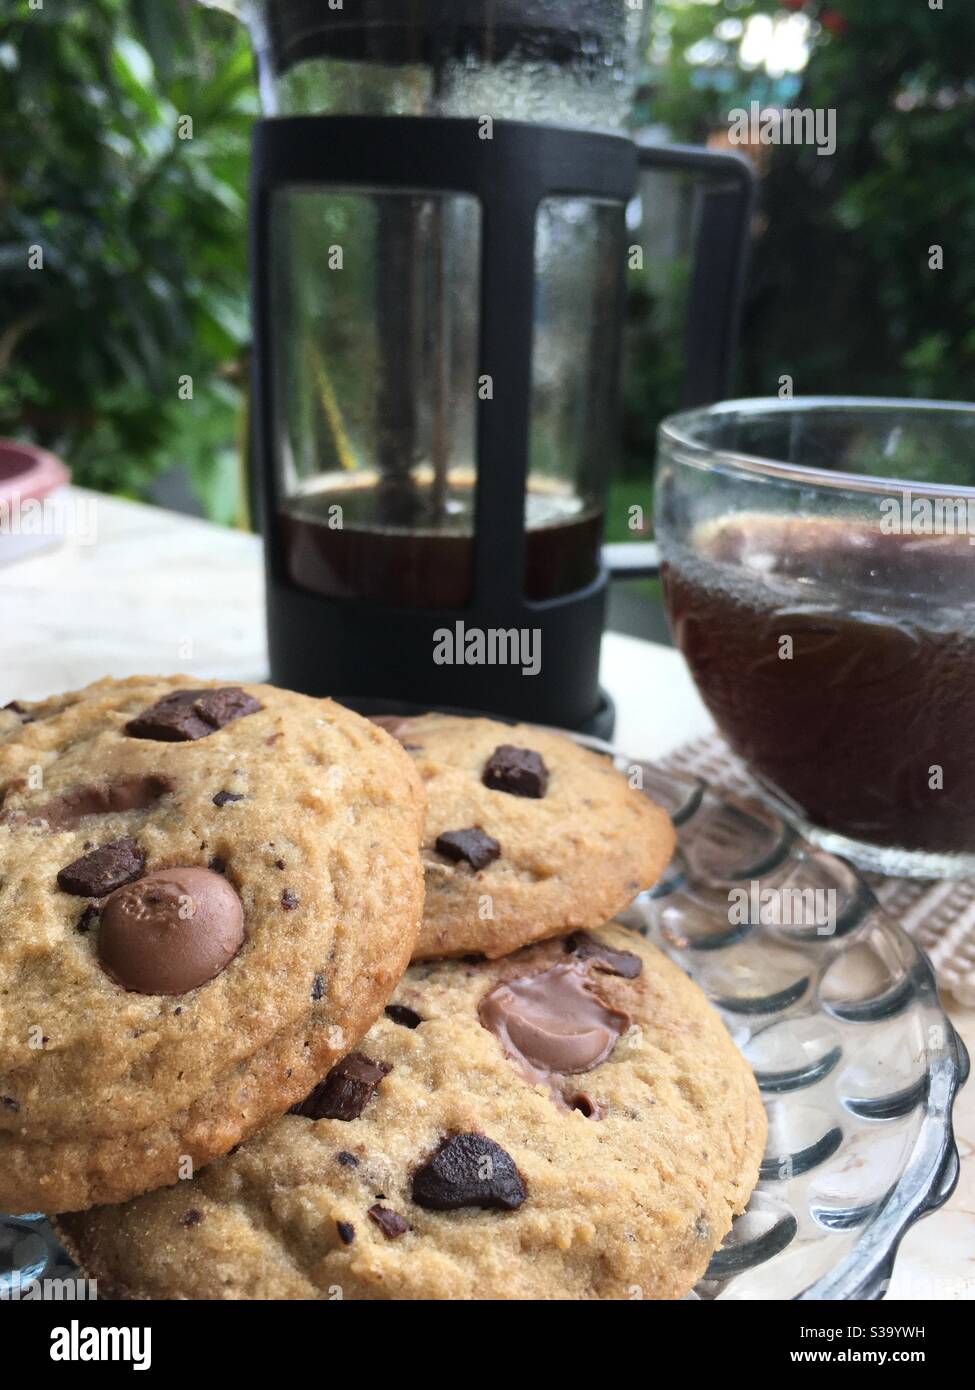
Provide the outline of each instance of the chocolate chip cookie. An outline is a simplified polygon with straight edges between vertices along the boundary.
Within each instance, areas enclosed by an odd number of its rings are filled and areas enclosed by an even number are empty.
[[[446,961],[412,965],[374,1028],[298,1107],[194,1179],[125,1204],[62,1218],[57,1225],[69,1249],[104,1294],[215,1299],[679,1299],[697,1282],[756,1182],[767,1127],[755,1080],[705,996],[662,954],[625,928],[612,926],[547,941],[495,962]]]
[[[480,953],[492,959],[536,940],[574,928],[588,928],[605,922],[659,877],[673,853],[676,838],[668,817],[604,757],[558,734],[526,725],[509,726],[485,719],[430,715],[411,718],[387,717],[379,721],[406,746],[427,789],[428,807],[423,850],[426,886],[425,915],[414,959]]]
[[[381,730],[340,706],[264,686],[141,677],[98,683],[76,693],[3,711],[0,758],[0,1211],[76,1210],[164,1185],[221,1154],[292,1104],[368,1029],[390,995],[412,951],[423,899],[418,849],[424,793],[407,753]]]

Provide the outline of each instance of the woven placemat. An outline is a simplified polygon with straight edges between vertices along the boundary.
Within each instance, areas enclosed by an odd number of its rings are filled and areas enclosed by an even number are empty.
[[[940,987],[964,1005],[975,1008],[975,878],[947,881],[904,879],[869,873],[863,874],[879,901],[925,950],[936,972]],[[717,788],[744,795],[757,795],[757,788],[740,759],[735,756],[720,735],[714,734],[687,743],[660,761],[676,772],[701,777]]]

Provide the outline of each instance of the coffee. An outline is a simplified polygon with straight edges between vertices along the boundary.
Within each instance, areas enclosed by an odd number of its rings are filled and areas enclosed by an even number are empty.
[[[472,600],[474,576],[474,482],[471,473],[452,473],[442,496],[435,495],[433,479],[422,477],[380,479],[375,475],[358,475],[353,479],[320,479],[314,491],[296,494],[284,504],[279,518],[286,571],[293,583],[316,594],[418,608],[462,608]],[[525,596],[533,601],[553,598],[583,588],[597,576],[602,517],[599,509],[582,505],[575,496],[541,481],[530,480],[526,500]],[[505,536],[496,537],[499,567],[507,562]]]
[[[856,840],[917,851],[975,851],[975,552],[966,535],[923,536],[888,533],[866,522],[749,514],[706,524],[664,566],[663,577],[672,630],[711,713],[734,749],[769,786],[795,803],[811,823]]]

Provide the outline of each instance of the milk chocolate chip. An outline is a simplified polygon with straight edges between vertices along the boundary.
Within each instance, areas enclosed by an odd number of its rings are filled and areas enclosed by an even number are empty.
[[[57,875],[58,886],[65,892],[86,897],[102,897],[140,877],[144,871],[145,855],[133,839],[125,837],[109,843],[82,856],[60,870]]]
[[[180,690],[163,697],[126,724],[125,731],[132,737],[162,741],[192,741],[205,737],[240,717],[256,712],[262,708],[256,700],[237,686],[215,689]]]
[[[351,1121],[358,1118],[383,1079],[391,1070],[389,1064],[373,1062],[363,1054],[354,1052],[339,1061],[303,1101],[292,1107],[290,1113],[315,1120],[328,1119]]]
[[[492,1140],[478,1133],[461,1133],[446,1139],[429,1161],[415,1172],[412,1182],[412,1198],[417,1204],[431,1210],[446,1211],[468,1206],[514,1210],[524,1202],[527,1194],[524,1183],[511,1156]]]
[[[65,792],[35,810],[28,808],[9,813],[6,819],[15,820],[45,821],[52,832],[75,828],[82,819],[91,816],[145,809],[155,804],[163,795],[172,790],[172,784],[164,777],[152,775],[135,775],[73,789]]]
[[[591,960],[596,969],[630,979],[638,977],[642,970],[642,961],[635,953],[614,950],[583,931],[578,931],[567,937],[566,948],[581,960]]]
[[[548,783],[548,771],[542,757],[535,751],[510,745],[499,745],[494,752],[483,769],[482,782],[486,787],[522,797],[541,798],[545,795]]]
[[[243,910],[239,897],[226,878],[202,867],[189,866],[158,870],[112,893],[102,908],[98,945],[99,959],[106,972],[125,989],[145,994],[178,995],[203,985],[222,971],[238,952],[244,940]]]
[[[553,1076],[590,1071],[606,1059],[631,1021],[627,1015],[609,1007],[595,992],[586,964],[578,962],[561,963],[543,972],[500,985],[483,999],[479,1008],[479,1021],[497,1037],[504,1052],[521,1075],[532,1084],[551,1084]]]
[[[466,860],[475,871],[481,870],[500,856],[501,848],[499,842],[478,828],[470,828],[461,830],[445,832],[437,837],[435,847],[438,853],[455,862]]]

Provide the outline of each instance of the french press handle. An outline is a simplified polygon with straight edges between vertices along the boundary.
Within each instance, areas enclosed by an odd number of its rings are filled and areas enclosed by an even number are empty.
[[[750,164],[740,155],[688,146],[639,144],[638,151],[640,169],[701,175],[703,185],[698,202],[693,254],[693,274],[689,293],[684,342],[684,374],[680,405],[685,409],[718,401],[728,394],[738,336],[755,193],[755,178]],[[603,559],[612,577],[630,579],[655,577],[660,569],[656,543],[623,542],[603,545]]]

